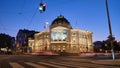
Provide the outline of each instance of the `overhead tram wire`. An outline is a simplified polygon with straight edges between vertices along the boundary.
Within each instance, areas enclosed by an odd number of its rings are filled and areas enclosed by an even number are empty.
[[[2,26],[2,28],[1,27],[0,29],[3,29],[5,31],[7,31],[3,23],[1,21],[0,24],[1,26],[0,27]]]
[[[17,34],[15,32],[17,31],[15,30],[10,28],[6,28],[8,27],[6,26],[1,22],[0,23],[0,30],[3,32],[0,32],[1,33],[9,34],[7,33],[12,32],[12,34]],[[24,0],[21,8],[20,7],[20,12],[16,12],[18,14],[22,14],[25,4],[26,0]],[[15,12],[11,12],[14,13],[15,13]],[[2,31],[7,31],[5,32]]]
[[[20,7],[20,12],[17,14],[21,14],[19,15],[23,14],[23,10],[25,6],[26,2],[26,0],[24,0],[21,8]]]
[[[29,27],[33,20],[36,14],[38,9],[39,9],[38,6],[37,7],[34,13],[31,18],[29,24],[28,22],[27,29]],[[42,2],[44,1],[40,0],[40,5],[41,3],[46,4]]]
[[[13,33],[11,34],[17,34],[15,32],[17,31],[14,29],[9,28],[6,26],[0,21],[0,30],[1,32],[0,33],[4,33],[7,34],[11,32]],[[11,36],[10,33],[9,35]]]
[[[10,28],[6,28],[8,27],[6,26],[1,22],[0,23],[0,30],[8,31],[6,30],[13,31],[17,31],[15,30]]]
[[[38,8],[38,5],[37,8],[36,7],[35,11],[32,16],[29,23],[28,23],[27,27],[28,29],[33,20],[37,12]]]

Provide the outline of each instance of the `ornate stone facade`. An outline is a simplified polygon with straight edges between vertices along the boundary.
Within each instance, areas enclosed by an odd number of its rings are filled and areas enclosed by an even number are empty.
[[[37,33],[34,35],[35,39],[31,40],[33,39],[29,39],[29,45],[32,49],[32,52],[48,51],[61,52],[74,53],[89,52],[93,52],[92,36],[92,32],[78,29],[73,29],[71,25],[70,24],[67,19],[60,15],[61,16],[59,16],[54,20],[50,26],[50,29],[49,30],[45,30],[39,33]]]

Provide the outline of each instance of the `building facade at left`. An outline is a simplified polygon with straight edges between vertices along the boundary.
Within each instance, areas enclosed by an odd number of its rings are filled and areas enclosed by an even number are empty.
[[[16,48],[17,52],[31,52],[29,51],[32,49],[28,48],[28,38],[30,38],[34,39],[34,34],[39,32],[36,32],[38,31],[24,29],[20,29],[17,34],[16,39],[16,46],[17,50]]]

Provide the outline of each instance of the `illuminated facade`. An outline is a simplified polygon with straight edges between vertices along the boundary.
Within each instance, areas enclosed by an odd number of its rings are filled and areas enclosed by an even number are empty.
[[[29,47],[33,48],[32,49],[32,52],[49,51],[58,52],[76,53],[87,52],[93,52],[92,36],[92,32],[78,29],[73,29],[71,25],[70,24],[67,19],[66,19],[62,16],[61,15],[59,16],[54,20],[50,26],[50,29],[49,30],[45,30],[39,33],[37,33],[34,35],[34,39],[29,39],[28,43]]]

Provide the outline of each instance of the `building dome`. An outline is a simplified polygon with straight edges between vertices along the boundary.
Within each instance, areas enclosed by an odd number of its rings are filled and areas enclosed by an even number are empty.
[[[63,18],[65,17],[61,15],[59,16],[54,20],[53,21],[51,25],[50,24],[50,29],[58,26],[62,26],[68,28],[72,29],[70,28],[72,28],[70,23],[69,22],[66,18]]]

